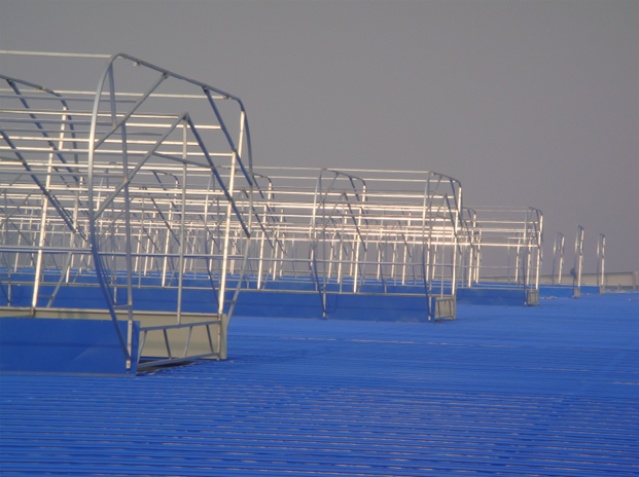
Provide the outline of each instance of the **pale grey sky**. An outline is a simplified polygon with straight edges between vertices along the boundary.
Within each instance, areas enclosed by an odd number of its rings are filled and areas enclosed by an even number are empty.
[[[568,260],[572,260],[572,245],[578,223],[586,228],[585,272],[594,272],[596,239],[601,232],[607,235],[607,269],[614,272],[639,270],[639,0],[340,0],[232,0],[228,1],[156,0],[95,1],[79,0],[0,0],[0,49],[100,53],[125,52],[239,95],[248,109],[255,165],[417,169],[434,170],[461,180],[466,205],[535,206],[545,213],[544,271],[550,271],[554,234],[562,231],[567,237]],[[44,67],[38,61],[0,55],[0,72],[58,89],[96,85],[104,63],[84,67],[62,61]]]

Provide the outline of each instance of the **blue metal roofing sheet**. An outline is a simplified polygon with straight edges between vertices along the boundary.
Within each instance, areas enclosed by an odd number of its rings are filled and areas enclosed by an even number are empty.
[[[264,475],[425,476],[429,475],[588,476],[639,476],[639,295],[623,294],[544,301],[538,308],[460,306],[458,321],[435,325],[419,324],[248,318],[234,319],[229,333],[230,360],[169,369],[131,379],[85,376],[1,375],[1,475],[242,476]]]

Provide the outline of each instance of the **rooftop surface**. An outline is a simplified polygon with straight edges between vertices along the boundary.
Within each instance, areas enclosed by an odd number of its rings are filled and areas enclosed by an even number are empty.
[[[434,324],[258,318],[235,318],[229,331],[229,360],[166,369],[135,377],[106,377],[14,374],[0,376],[0,473],[4,476],[18,475],[199,476],[332,476],[462,476],[639,476],[639,293],[623,293],[542,300],[540,307],[459,305],[457,321]]]

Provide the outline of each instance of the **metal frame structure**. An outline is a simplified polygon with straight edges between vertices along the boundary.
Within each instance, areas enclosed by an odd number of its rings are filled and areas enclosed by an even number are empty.
[[[326,300],[330,294],[413,295],[425,296],[425,310],[430,320],[455,318],[454,299],[457,281],[462,193],[459,181],[438,173],[421,171],[349,170],[290,168],[285,174],[279,169],[260,168],[260,175],[268,185],[268,193],[256,194],[255,208],[262,211],[260,225],[255,242],[256,251],[250,255],[248,276],[253,277],[251,287],[259,291],[318,292],[323,315],[327,315]]]
[[[176,290],[176,320],[171,327],[181,326],[184,283],[191,274],[204,274],[217,312],[211,322],[225,341],[226,328],[240,289],[231,287],[230,274],[241,275],[248,258],[252,216],[253,183],[249,128],[242,100],[209,85],[193,80],[124,54],[114,55],[109,61],[95,91],[58,92],[21,80],[1,75],[0,146],[0,268],[3,272],[1,291],[11,305],[11,287],[24,270],[32,270],[31,315],[40,307],[54,307],[61,288],[98,283],[111,320],[126,319],[129,323],[129,336],[122,336],[118,326],[114,326],[129,364],[138,351],[132,349],[131,327],[134,317],[134,287],[150,286]],[[225,359],[225,344],[208,354]],[[41,296],[43,286],[54,287],[49,297]]]
[[[477,287],[508,288],[516,287],[525,290],[525,304],[534,305],[539,303],[539,282],[542,257],[543,223],[543,215],[540,210],[532,207],[519,208],[475,207],[465,209],[463,214],[464,234],[463,286],[468,288]]]
[[[543,217],[538,209],[463,208],[461,183],[452,177],[429,171],[365,170],[253,167],[246,110],[240,99],[216,88],[122,53],[110,57],[95,91],[56,91],[12,77],[0,76],[0,299],[12,307],[16,288],[31,286],[28,315],[74,315],[78,310],[61,311],[60,295],[99,288],[102,299],[88,315],[111,319],[129,366],[147,351],[156,359],[138,365],[142,367],[203,357],[226,359],[226,331],[241,290],[276,293],[303,293],[316,296],[324,318],[331,314],[326,304],[333,295],[424,297],[424,315],[431,321],[456,318],[456,288],[480,286],[486,279],[524,288],[529,305],[538,297]],[[139,297],[147,290],[161,301],[159,308],[145,309]],[[206,312],[193,306],[186,297],[195,291],[206,298]],[[139,350],[133,349],[132,323],[142,318]],[[493,265],[493,253],[508,255],[505,264]],[[121,334],[118,320],[128,321],[128,335]]]

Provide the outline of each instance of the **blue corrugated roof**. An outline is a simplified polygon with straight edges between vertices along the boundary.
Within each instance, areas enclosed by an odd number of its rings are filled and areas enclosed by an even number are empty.
[[[458,321],[434,324],[256,318],[237,318],[230,324],[229,360],[169,369],[133,378],[36,375],[5,375],[1,377],[1,475],[244,476],[284,475],[407,476],[447,475],[568,476],[639,476],[639,297],[636,293],[546,300],[537,308],[459,306]]]

